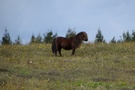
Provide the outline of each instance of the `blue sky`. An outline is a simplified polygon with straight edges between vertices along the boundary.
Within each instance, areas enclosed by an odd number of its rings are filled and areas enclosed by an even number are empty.
[[[87,32],[89,39],[90,42],[94,41],[98,29],[100,28],[104,37],[106,41],[110,41],[115,35],[116,39],[120,39],[120,37],[122,33],[127,31],[132,32],[133,28],[135,31],[135,0],[0,0],[0,40],[1,40],[4,33],[5,28],[8,28],[7,29],[10,34],[12,41],[15,41],[18,35],[20,36],[23,42],[23,43],[27,43],[30,41],[30,37],[31,37],[33,33],[36,37],[39,34],[43,35],[43,33],[45,33],[51,30],[55,33],[56,33],[60,36],[65,36],[66,33],[69,28],[74,29],[77,33],[81,31],[83,31]]]

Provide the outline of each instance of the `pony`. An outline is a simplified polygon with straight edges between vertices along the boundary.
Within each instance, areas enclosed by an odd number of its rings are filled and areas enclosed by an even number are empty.
[[[72,49],[72,54],[70,55],[74,55],[75,54],[75,50],[79,47],[80,47],[80,46],[83,40],[84,41],[88,41],[88,37],[86,32],[79,32],[78,34],[69,38],[61,37],[57,37],[53,40],[52,45],[52,49],[53,55],[54,53],[56,57],[57,55],[57,50],[59,52],[60,56],[62,56],[61,51],[61,49],[70,50]]]

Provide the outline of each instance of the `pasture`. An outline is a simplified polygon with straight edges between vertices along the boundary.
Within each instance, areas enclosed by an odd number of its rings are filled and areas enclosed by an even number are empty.
[[[75,55],[71,57],[71,51],[68,51],[62,50],[63,57],[58,56],[56,57],[52,53],[50,44],[37,44],[21,46],[21,45],[4,46],[0,46],[0,90],[131,90],[135,89],[135,43],[125,43],[121,44],[85,44],[81,45],[81,47],[77,49]]]

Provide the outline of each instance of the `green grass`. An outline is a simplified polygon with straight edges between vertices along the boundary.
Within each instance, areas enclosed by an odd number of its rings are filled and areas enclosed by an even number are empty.
[[[22,46],[18,45],[8,46],[0,46],[0,90],[94,90],[131,90],[135,89],[135,43],[124,43],[122,44],[85,44],[76,50],[75,56],[71,56],[71,51],[68,51],[62,50],[63,57],[57,56],[59,57],[55,57],[52,53],[51,49],[51,45],[47,44],[42,44],[28,45]]]

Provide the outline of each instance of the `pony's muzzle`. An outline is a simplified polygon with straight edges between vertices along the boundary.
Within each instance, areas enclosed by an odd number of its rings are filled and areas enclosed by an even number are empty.
[[[85,38],[84,41],[88,41],[88,38]]]

